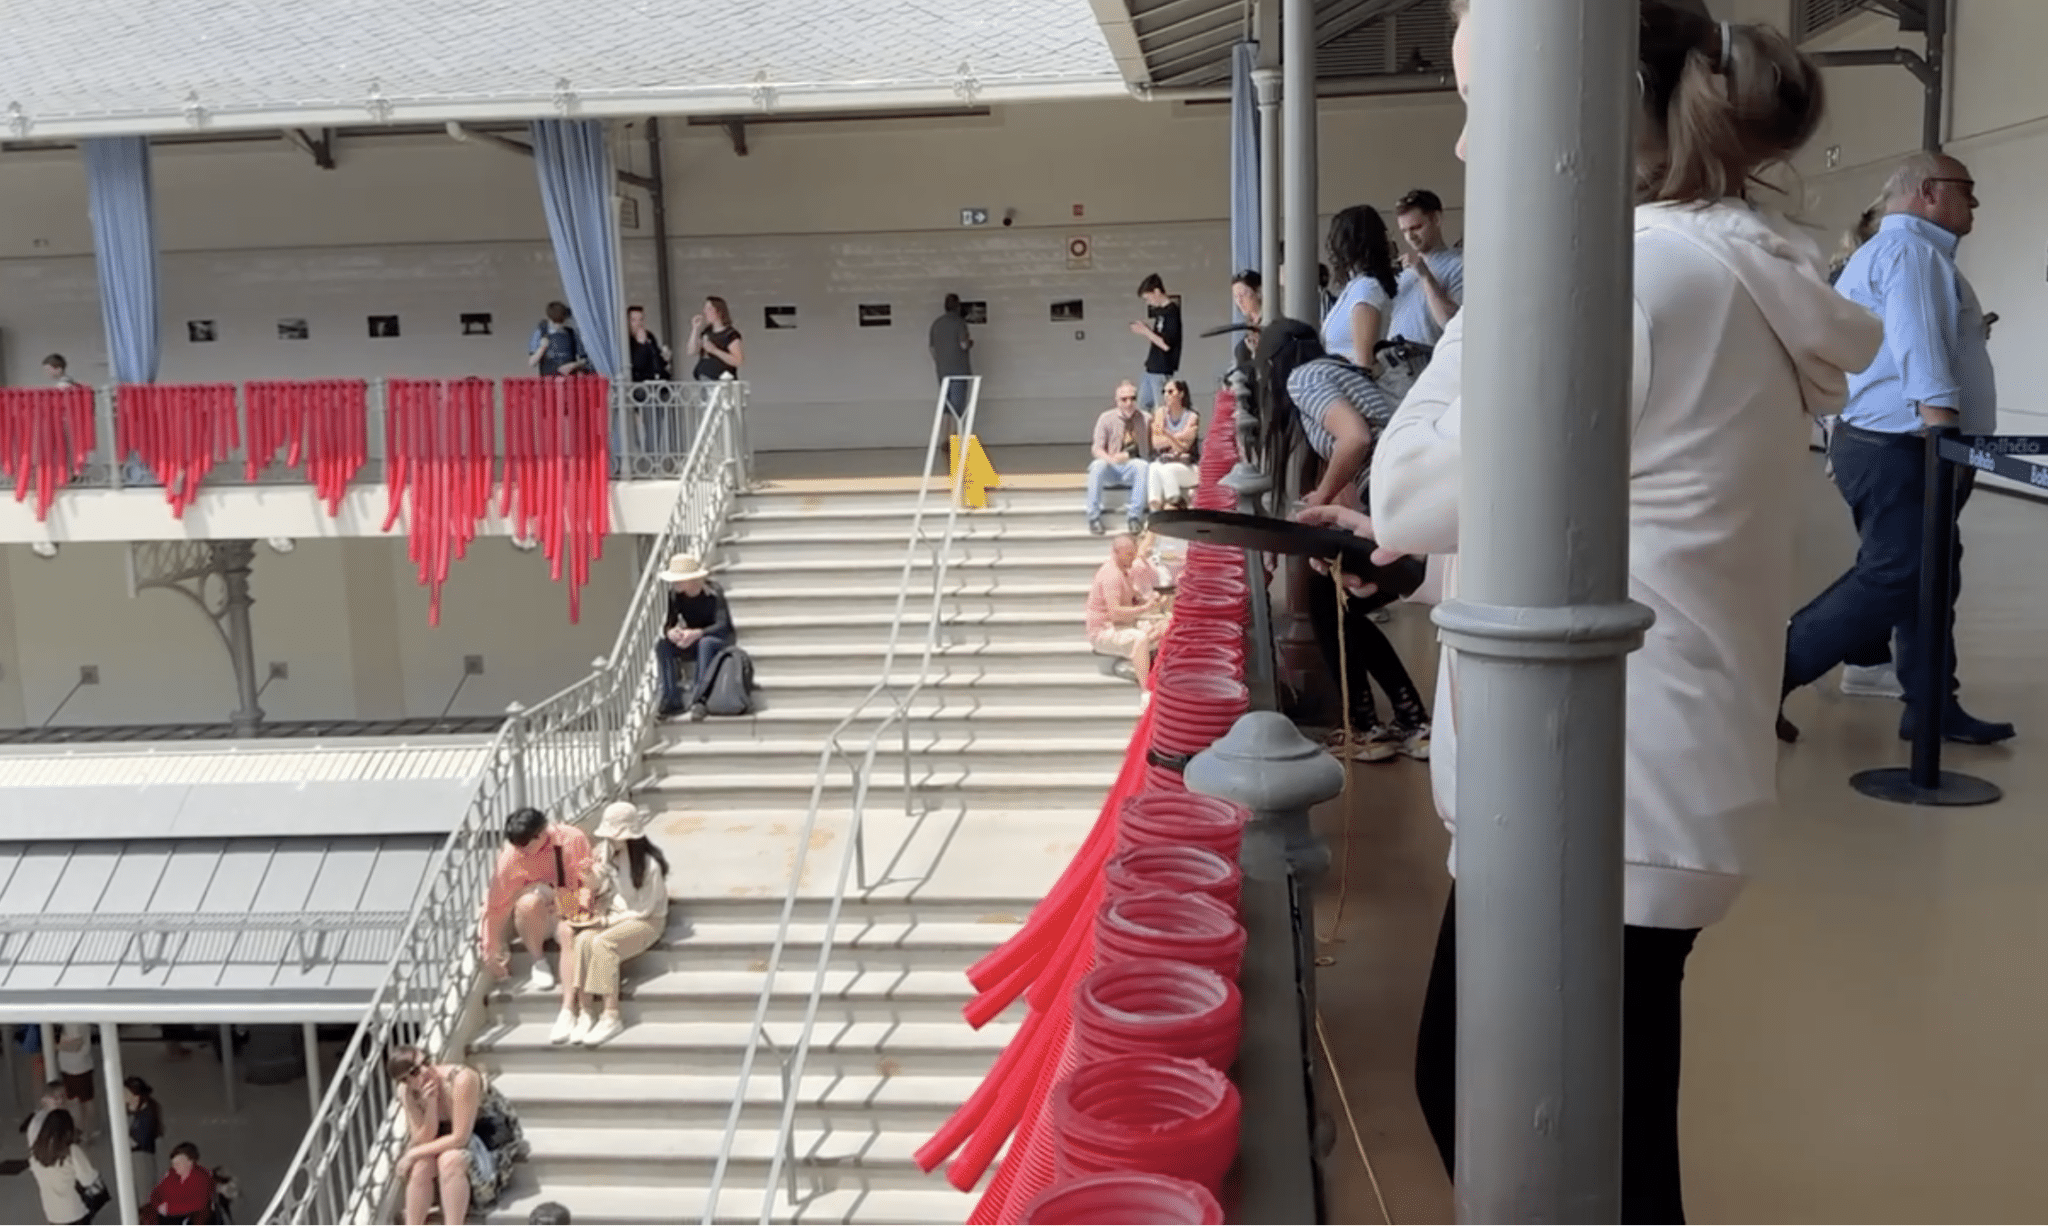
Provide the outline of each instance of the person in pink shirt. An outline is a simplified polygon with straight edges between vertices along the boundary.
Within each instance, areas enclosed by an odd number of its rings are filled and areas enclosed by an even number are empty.
[[[1129,657],[1141,688],[1147,680],[1151,657],[1164,631],[1164,619],[1157,615],[1163,604],[1156,592],[1158,580],[1150,564],[1140,558],[1137,539],[1128,533],[1112,537],[1112,557],[1098,569],[1087,599],[1086,620],[1089,643],[1097,653]]]
[[[536,991],[553,991],[558,981],[546,958],[545,943],[585,885],[593,857],[588,835],[574,826],[552,822],[538,809],[522,808],[509,815],[505,830],[506,847],[499,854],[481,920],[481,941],[485,961],[494,979],[503,979],[509,974],[509,950],[504,939],[509,917],[525,947],[535,957],[531,985]]]

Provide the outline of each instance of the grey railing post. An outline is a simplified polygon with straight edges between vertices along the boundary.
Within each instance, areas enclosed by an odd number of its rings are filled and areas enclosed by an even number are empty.
[[[1309,809],[1342,793],[1344,770],[1328,753],[1302,737],[1290,720],[1274,711],[1255,710],[1240,718],[1229,733],[1189,762],[1184,775],[1189,791],[1235,801],[1252,810],[1240,853],[1243,881],[1240,907],[1248,943],[1241,983],[1245,1016],[1236,1078],[1242,1094],[1240,1161],[1247,1176],[1236,1221],[1260,1223],[1319,1222],[1312,1091],[1307,1073],[1314,1055],[1305,1045],[1314,1014],[1313,918],[1302,883],[1327,869],[1330,854],[1309,828]]]
[[[1284,95],[1282,101],[1285,191],[1283,264],[1285,268],[1284,301],[1288,317],[1309,322],[1318,320],[1318,154],[1317,145],[1318,119],[1316,17],[1314,0],[1283,0],[1282,25]],[[1277,288],[1268,284],[1263,292],[1273,295]]]
[[[513,702],[507,706],[506,740],[508,782],[512,809],[521,809],[529,806],[529,785],[525,745],[524,707],[519,702]]]
[[[1260,46],[1261,66],[1251,74],[1257,97],[1260,126],[1260,269],[1262,280],[1262,309],[1264,321],[1276,319],[1281,313],[1282,168],[1280,109],[1282,94],[1282,72],[1276,67],[1266,66],[1267,61],[1278,64],[1278,38],[1269,43],[1262,31]],[[1262,27],[1265,23],[1265,14],[1275,8],[1269,1],[1260,5]]]
[[[125,476],[122,470],[125,457],[121,455],[117,444],[116,405],[116,392],[113,386],[95,389],[95,432],[98,436],[99,448],[107,460],[110,489],[121,490],[126,486]]]
[[[1474,0],[1468,232],[1472,263],[1465,309],[1459,596],[1435,612],[1456,686],[1452,712],[1461,747],[1457,776],[1457,1203],[1461,1222],[1590,1222],[1618,1220],[1620,1186],[1625,664],[1653,617],[1627,596],[1630,364],[1616,359],[1631,349],[1633,143],[1638,19],[1635,7],[1606,0]],[[1527,289],[1535,284],[1571,308],[1559,328],[1527,327]]]

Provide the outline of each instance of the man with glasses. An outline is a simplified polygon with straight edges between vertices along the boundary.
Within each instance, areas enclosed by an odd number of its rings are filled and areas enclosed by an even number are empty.
[[[1896,630],[1898,673],[1906,695],[1899,736],[1909,740],[1919,720],[1937,720],[1944,739],[1970,745],[2003,742],[2016,734],[2012,724],[1979,720],[1960,707],[1952,641],[1942,677],[1936,679],[1940,709],[1918,710],[1921,635],[1949,636],[1960,569],[1949,574],[1949,599],[1941,625],[1921,626],[1917,605],[1921,566],[1921,509],[1925,490],[1923,437],[1927,429],[1958,425],[1964,434],[1990,434],[1996,429],[1997,395],[1985,317],[1974,290],[1955,264],[1956,247],[1974,226],[1974,183],[1964,164],[1944,155],[1920,152],[1905,159],[1887,182],[1884,221],[1842,269],[1836,289],[1883,320],[1886,344],[1870,367],[1849,379],[1849,398],[1829,443],[1834,479],[1853,515],[1861,542],[1852,568],[1793,618],[1788,633],[1784,693],[1816,681],[1838,664],[1879,658]],[[1958,472],[1957,512],[1971,493],[1973,472]],[[1781,714],[1777,720],[1780,739],[1795,740],[1799,732]]]
[[[1105,530],[1102,520],[1104,493],[1110,487],[1124,487],[1129,491],[1126,500],[1127,529],[1134,535],[1140,530],[1146,501],[1147,471],[1145,451],[1149,444],[1149,423],[1140,408],[1137,384],[1125,379],[1116,389],[1115,407],[1102,413],[1095,424],[1091,448],[1092,458],[1088,473],[1086,513],[1090,532],[1100,536]]]

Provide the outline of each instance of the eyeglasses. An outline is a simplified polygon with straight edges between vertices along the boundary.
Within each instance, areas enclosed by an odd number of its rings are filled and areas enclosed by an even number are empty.
[[[1956,177],[1934,177],[1922,181],[1927,184],[1940,184],[1944,183],[1958,185],[1969,198],[1972,204],[1977,203],[1974,191],[1975,181],[1971,179]]]

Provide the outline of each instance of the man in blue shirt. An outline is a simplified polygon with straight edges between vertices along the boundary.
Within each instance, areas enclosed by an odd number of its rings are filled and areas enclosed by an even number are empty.
[[[1443,204],[1437,194],[1424,188],[1408,192],[1396,203],[1396,221],[1408,249],[1400,255],[1403,265],[1385,335],[1390,339],[1398,337],[1433,348],[1441,337],[1444,327],[1461,307],[1463,292],[1462,252],[1446,243],[1442,229]]]
[[[1972,228],[1977,203],[1969,170],[1953,158],[1924,152],[1905,159],[1887,185],[1887,214],[1876,233],[1850,258],[1837,283],[1837,290],[1879,316],[1885,327],[1885,346],[1869,368],[1849,379],[1849,398],[1829,444],[1835,482],[1849,505],[1860,536],[1859,554],[1849,571],[1794,617],[1789,628],[1784,691],[1810,684],[1846,660],[1863,664],[1897,630],[1897,669],[1907,702],[1899,734],[1909,740],[1918,719],[1938,719],[1945,740],[1989,745],[2013,737],[2013,725],[1976,719],[1961,709],[1952,641],[1943,678],[1936,685],[1944,697],[1941,711],[1918,711],[1921,635],[1950,635],[1960,571],[1950,574],[1950,602],[1943,626],[1920,626],[1916,601],[1921,569],[1920,524],[1924,487],[1924,430],[1956,424],[1966,434],[1990,434],[1996,427],[1997,395],[1985,320],[1975,292],[1954,263],[1957,244]],[[1970,470],[1958,473],[1958,512],[1972,489]],[[1779,716],[1780,738],[1794,740],[1798,731]]]

